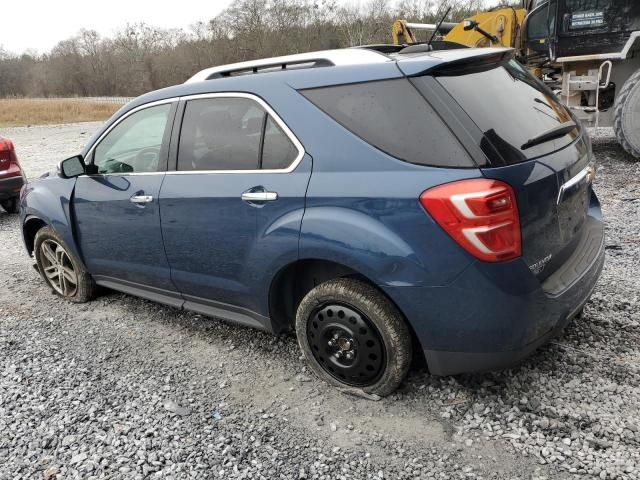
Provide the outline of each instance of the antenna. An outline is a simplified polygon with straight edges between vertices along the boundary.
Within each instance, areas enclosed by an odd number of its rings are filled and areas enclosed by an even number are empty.
[[[432,35],[427,44],[428,50],[431,50],[431,44],[437,32],[452,8],[452,6],[449,6],[449,7],[441,18],[436,27]]]

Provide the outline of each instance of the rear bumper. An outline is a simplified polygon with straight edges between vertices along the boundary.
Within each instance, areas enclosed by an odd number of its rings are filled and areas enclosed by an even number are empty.
[[[430,372],[437,375],[444,375],[500,369],[512,366],[528,356],[560,332],[580,311],[591,295],[604,265],[604,228],[598,203],[595,196],[587,220],[585,237],[565,265],[543,282],[539,282],[522,260],[492,264],[481,262],[474,263],[448,285],[436,288],[407,287],[385,288],[387,293],[401,309],[409,321],[422,347]]]
[[[12,176],[14,177],[0,178],[0,200],[5,200],[11,198],[19,197],[21,187],[23,186],[25,182],[23,176]]]
[[[579,315],[590,297],[593,290],[593,286],[584,299],[567,315],[558,319],[554,326],[546,333],[520,348],[522,349],[491,352],[455,352],[424,349],[424,353],[430,372],[436,375],[447,375],[505,369],[516,365],[529,356],[536,350],[558,335],[568,323]],[[598,277],[604,264],[604,248],[602,258],[597,269]]]

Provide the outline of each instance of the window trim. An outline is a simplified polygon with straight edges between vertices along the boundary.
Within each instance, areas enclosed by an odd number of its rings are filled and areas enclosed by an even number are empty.
[[[93,165],[95,150],[102,140],[118,125],[127,118],[137,112],[160,105],[177,103],[179,99],[178,96],[166,99],[152,102],[136,107],[122,115],[107,128],[93,144],[87,153],[84,159],[90,159],[89,164]],[[87,175],[80,175],[91,177],[144,175],[155,175],[166,174],[168,166],[165,161],[164,170],[153,172],[125,172],[99,173]],[[166,130],[169,126],[169,135],[171,134],[171,127],[175,120],[175,116],[176,108],[170,110],[165,129],[165,136],[167,132]],[[163,139],[163,144],[166,142],[168,146],[168,140]]]
[[[219,174],[235,174],[248,173],[255,174],[262,173],[266,174],[273,173],[290,173],[294,171],[300,163],[306,153],[303,146],[287,125],[266,101],[254,94],[242,92],[218,92],[214,93],[198,94],[180,97],[180,101],[187,102],[193,100],[215,98],[242,98],[252,100],[262,107],[268,115],[272,117],[297,150],[298,154],[287,168],[277,169],[256,169],[234,170],[177,170],[177,151],[174,153],[176,161],[174,165],[175,170],[167,170],[166,175]],[[179,138],[181,134],[183,121],[183,116],[179,121],[179,130],[177,133],[176,143],[179,143]],[[262,162],[261,156],[258,163]]]
[[[298,155],[288,167],[283,169],[222,170],[200,170],[178,171],[176,165],[171,166],[171,146],[169,152],[169,163],[164,171],[146,172],[99,173],[85,176],[121,176],[144,175],[165,175],[214,174],[229,173],[233,174],[242,173],[290,173],[294,171],[302,160],[306,152],[302,144],[288,126],[268,103],[260,97],[254,94],[242,92],[217,92],[213,93],[196,94],[164,99],[148,103],[134,108],[124,114],[115,121],[100,135],[87,152],[85,159],[90,158],[93,165],[93,157],[95,149],[105,136],[120,123],[133,114],[145,109],[169,103],[187,102],[193,100],[211,98],[243,98],[252,100],[259,104],[274,120],[280,127],[298,151]],[[182,128],[183,118],[174,117],[168,120],[171,124],[169,137],[178,137],[169,139],[171,143],[178,142]],[[173,131],[177,125],[177,132]],[[178,111],[176,107],[174,114]]]

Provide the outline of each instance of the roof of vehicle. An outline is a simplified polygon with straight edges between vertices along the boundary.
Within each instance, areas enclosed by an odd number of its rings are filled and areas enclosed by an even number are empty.
[[[389,57],[375,50],[364,48],[347,48],[339,49],[309,52],[284,56],[267,58],[224,65],[209,68],[202,70],[191,77],[184,83],[191,83],[240,74],[251,73],[266,73],[265,70],[271,71],[302,68],[306,68],[377,63],[390,61]]]
[[[367,46],[311,52],[262,59],[217,66],[202,70],[191,77],[185,83],[192,83],[228,77],[257,73],[263,73],[304,68],[333,67],[361,65],[381,63],[394,61],[400,63],[421,61],[427,70],[443,63],[447,63],[481,55],[489,55],[512,50],[507,48],[461,48],[405,53],[401,49],[392,53],[383,53],[383,46]]]
[[[507,48],[463,48],[404,54],[400,52],[387,54],[381,52],[372,47],[354,47],[342,49],[329,50],[262,59],[219,66],[205,69],[197,73],[184,83],[145,94],[137,98],[125,106],[123,111],[146,103],[169,98],[216,91],[225,83],[232,79],[240,80],[244,91],[250,90],[247,85],[261,83],[265,77],[253,74],[273,73],[285,75],[303,70],[314,69],[314,77],[319,77],[320,71],[328,73],[343,67],[363,69],[396,64],[402,73],[408,76],[425,74],[441,65],[481,57],[503,54],[514,50]],[[347,78],[343,83],[351,83]]]
[[[89,145],[105,130],[114,119],[135,108],[152,102],[192,95],[231,91],[255,93],[274,83],[286,83],[292,88],[313,88],[327,85],[351,83],[425,74],[439,66],[491,55],[500,55],[513,50],[505,48],[461,48],[412,53],[390,52],[392,46],[384,46],[386,54],[382,52],[380,46],[372,46],[320,51],[237,63],[209,68],[197,73],[185,83],[165,88],[144,94],[125,105],[94,136]],[[272,75],[263,76],[264,72]]]

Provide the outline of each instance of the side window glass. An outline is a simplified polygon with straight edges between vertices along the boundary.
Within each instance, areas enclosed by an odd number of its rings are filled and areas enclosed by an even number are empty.
[[[93,160],[98,169],[98,173],[134,173],[155,172],[159,170],[162,143],[168,121],[171,104],[164,104],[158,106],[146,108],[131,115],[114,127],[100,142],[95,149]]]
[[[527,37],[529,41],[535,40],[546,39],[549,35],[548,12],[548,6],[545,1],[544,7],[537,8],[529,16],[527,20]]]
[[[271,116],[269,116],[265,126],[264,141],[262,157],[262,169],[284,169],[290,166],[296,158],[298,154],[298,150],[289,138]]]
[[[226,98],[220,97],[191,100],[187,102],[184,113],[179,143],[178,158],[178,170],[184,171],[195,170],[251,170],[259,168],[260,146],[265,110],[253,100],[242,98]]]
[[[395,79],[308,89],[299,92],[340,124],[371,145],[396,158],[408,162],[422,165],[456,167],[469,167],[474,165],[466,152],[441,119],[413,85],[406,79]]]

